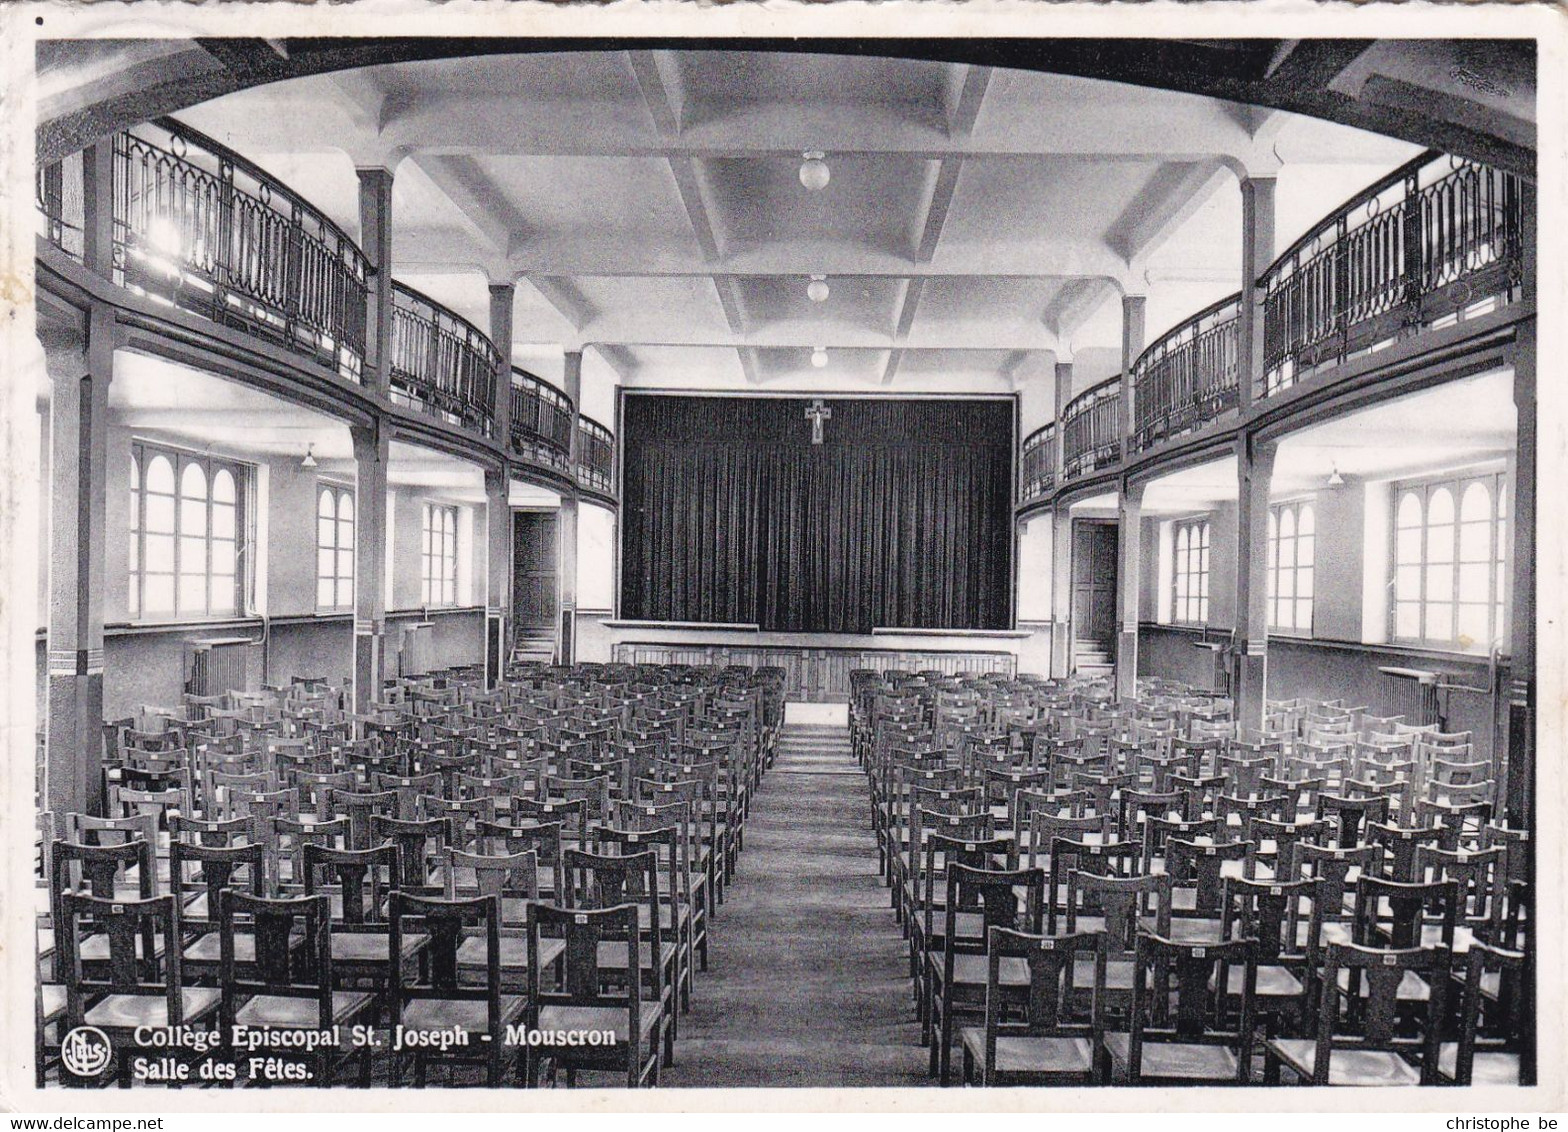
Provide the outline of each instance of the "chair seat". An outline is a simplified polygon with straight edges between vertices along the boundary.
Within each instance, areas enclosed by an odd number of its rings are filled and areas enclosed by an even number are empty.
[[[92,962],[107,962],[110,958],[110,949],[109,938],[106,934],[97,933],[80,938],[78,950],[80,960],[85,963]],[[154,937],[154,956],[161,958],[164,953],[164,936],[160,934]]]
[[[982,954],[961,953],[953,955],[953,983],[955,987],[982,988],[986,985],[989,969],[989,957]],[[1026,988],[1030,981],[1028,963],[1024,958],[1003,956],[1000,964],[999,976],[1002,986]],[[942,975],[942,956],[933,953],[932,960],[938,976]],[[1092,986],[1092,974],[1089,982]]]
[[[1108,960],[1106,966],[1106,977],[1105,986],[1108,991],[1131,993],[1134,980],[1134,963],[1126,960]],[[1093,987],[1095,979],[1095,959],[1082,957],[1074,959],[1074,987],[1086,992]]]
[[[1405,971],[1396,993],[1396,1000],[1403,1002],[1425,1002],[1429,999],[1431,991],[1429,984],[1413,971]],[[1337,982],[1342,993],[1349,993],[1350,973],[1346,968],[1338,971]],[[1364,978],[1360,984],[1360,993],[1364,998],[1369,992],[1369,983]]]
[[[1328,1083],[1335,1086],[1414,1086],[1420,1084],[1420,1074],[1405,1059],[1390,1051],[1337,1049],[1331,1050]],[[1267,1048],[1292,1070],[1308,1081],[1313,1080],[1317,1043],[1311,1039],[1276,1039],[1269,1042]]]
[[[110,994],[85,1013],[84,1023],[104,1029],[134,1029],[141,1026],[164,1027],[169,1025],[168,1001],[165,995]],[[187,987],[180,990],[184,1025],[194,1025],[216,1012],[220,1002],[220,992],[214,988]]]
[[[1477,1051],[1473,1057],[1471,1083],[1477,1086],[1514,1087],[1520,1084],[1520,1059],[1518,1054],[1496,1051]],[[1446,1042],[1439,1047],[1438,1071],[1445,1080],[1452,1081],[1456,1078],[1458,1043]]]
[[[363,932],[335,931],[331,937],[331,955],[334,963],[387,963],[390,953],[390,933],[377,931]],[[418,934],[403,936],[402,958],[407,959],[418,953],[426,945],[427,937]]]
[[[613,1031],[619,1040],[629,1032],[629,1011],[622,1007],[553,1004],[540,1007],[537,1027],[542,1031]],[[643,1043],[647,1044],[658,1022],[659,1012],[654,1004],[645,1002],[639,1012],[639,1026]]]
[[[1220,1045],[1171,1042],[1146,1042],[1142,1046],[1140,1073],[1141,1077],[1217,1081],[1237,1081],[1240,1067],[1236,1052]],[[1109,1032],[1102,1037],[1105,1048],[1110,1052],[1117,1070],[1125,1070],[1130,1056],[1130,1033]]]
[[[499,958],[501,969],[526,969],[528,961],[528,942],[524,937],[507,935],[499,939]],[[464,969],[484,969],[487,964],[487,945],[485,940],[475,936],[464,939],[457,949],[457,963]],[[544,938],[540,940],[539,957],[541,968],[549,968],[566,950],[565,940]]]
[[[1089,1039],[1078,1037],[997,1035],[995,1072],[1005,1074],[1089,1074],[1093,1067],[1093,1050]],[[962,1042],[977,1064],[985,1064],[985,1030],[980,1027],[963,1027],[960,1032]]]
[[[597,962],[601,969],[614,971],[625,970],[627,958],[627,946],[625,941],[601,940],[597,946]],[[661,942],[660,955],[662,963],[668,965],[676,955],[675,944],[668,942]],[[639,954],[643,956],[646,952],[646,944],[639,946]]]
[[[475,1033],[489,1033],[488,1002],[476,999],[421,998],[409,1002],[404,1006],[400,1020],[403,1027],[410,1030],[460,1030]],[[500,999],[500,1021],[504,1023],[520,1014],[525,1003],[521,996],[503,995]]]
[[[1300,998],[1304,993],[1304,986],[1288,969],[1275,965],[1260,965],[1257,969],[1255,992],[1259,998]],[[1244,967],[1232,965],[1227,968],[1226,987],[1228,994],[1241,995],[1246,977]],[[1211,975],[1210,988],[1216,980]]]
[[[253,1028],[312,1029],[320,1025],[319,1001],[314,998],[260,994],[254,996],[235,1013],[235,1023]],[[374,1001],[370,993],[347,991],[334,991],[331,996],[332,1008],[332,1020],[334,1024],[352,1017]]]

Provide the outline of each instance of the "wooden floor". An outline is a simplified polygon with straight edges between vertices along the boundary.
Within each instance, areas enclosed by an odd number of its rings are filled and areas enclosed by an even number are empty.
[[[711,970],[698,976],[691,1013],[682,1018],[674,1068],[665,1070],[660,1085],[678,1087],[790,1087],[923,1086],[929,1084],[907,977],[907,952],[879,877],[865,779],[852,757],[846,728],[788,725],[778,755],[755,800],[737,876],[712,927]]]

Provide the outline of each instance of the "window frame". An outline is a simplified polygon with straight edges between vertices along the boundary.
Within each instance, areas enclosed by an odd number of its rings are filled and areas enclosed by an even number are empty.
[[[1267,631],[1269,635],[1310,639],[1314,636],[1316,611],[1317,515],[1318,506],[1316,495],[1270,503],[1266,532],[1266,585]],[[1292,624],[1286,627],[1280,617],[1281,599],[1279,593],[1280,565],[1286,537],[1283,533],[1286,513],[1290,515],[1292,533],[1288,536],[1291,553],[1291,592]],[[1312,539],[1312,561],[1303,567],[1301,555],[1303,537]],[[1302,534],[1303,514],[1309,512],[1312,517],[1312,533]],[[1303,599],[1308,603],[1307,624],[1303,627],[1298,616]],[[1306,599],[1301,598],[1303,571],[1312,591]]]
[[[421,539],[421,607],[426,608],[456,607],[457,603],[457,563],[458,505],[427,500],[423,505]],[[438,581],[441,588],[441,594],[433,594],[432,589]],[[437,548],[433,541],[438,534],[441,545]],[[441,572],[439,578],[434,571],[439,567]]]
[[[1212,517],[1207,514],[1173,521],[1171,531],[1172,564],[1171,581],[1171,624],[1185,626],[1207,626],[1209,613],[1212,549]],[[1201,538],[1200,546],[1193,547],[1192,541],[1195,536]],[[1195,572],[1191,557],[1195,551],[1198,558]],[[1194,577],[1197,581],[1197,592],[1193,592]],[[1193,612],[1197,614],[1196,619],[1187,615]],[[1187,546],[1182,544],[1185,535]]]
[[[1470,470],[1390,483],[1390,521],[1388,641],[1401,646],[1472,655],[1490,651],[1494,641],[1502,652],[1508,652],[1508,591],[1511,567],[1511,548],[1506,535],[1511,518],[1506,509],[1512,502],[1512,485],[1504,469]],[[1403,561],[1400,552],[1400,508],[1410,495],[1417,499],[1420,520],[1418,530],[1419,557],[1413,562]],[[1432,499],[1441,491],[1447,491],[1452,510],[1447,521],[1439,524],[1445,559],[1433,559]],[[1483,568],[1488,581],[1485,599],[1461,601],[1464,567]],[[1484,609],[1487,617],[1487,637],[1462,641],[1462,608]],[[1464,536],[1467,523],[1486,523],[1486,560],[1467,559]],[[1464,501],[1470,488],[1477,484],[1486,491],[1487,511],[1485,520],[1464,519]],[[1447,606],[1449,636],[1435,636],[1428,631],[1434,606]],[[1400,606],[1414,603],[1418,632],[1414,635],[1400,632]],[[1415,599],[1400,597],[1401,569],[1413,569],[1416,586]],[[1429,592],[1429,585],[1446,569],[1448,577],[1447,600],[1436,600]]]
[[[249,542],[253,466],[232,459],[133,437],[130,446],[130,460],[127,583],[127,614],[131,623],[219,621],[249,616],[249,586],[244,551]],[[148,571],[147,545],[149,537],[170,539],[169,571]],[[148,530],[148,503],[150,494],[169,499],[171,516],[168,530]],[[148,577],[168,577],[170,590],[169,607],[149,611],[147,601]],[[149,491],[148,469],[160,458],[168,461],[173,475],[171,493]],[[199,579],[205,599],[199,610],[189,608],[182,596],[183,583]],[[215,570],[214,547],[232,543],[232,574]],[[213,597],[216,581],[221,589],[224,579],[231,579],[233,600],[230,608],[215,608]],[[199,499],[185,493],[187,473],[198,469],[202,479],[202,494]],[[224,510],[233,509],[230,536],[215,534],[215,519]],[[215,498],[221,473],[227,473],[233,488],[233,503]],[[201,570],[187,569],[187,558],[200,542]],[[189,506],[199,504],[200,532],[193,532],[195,511]]]
[[[355,486],[325,479],[318,479],[316,495],[316,609],[318,613],[333,613],[352,612],[355,607],[355,565],[357,546],[359,511]],[[330,495],[333,501],[331,521],[334,539],[332,547],[325,545],[322,538],[322,524],[325,518],[320,510],[323,495]],[[332,553],[334,568],[330,576],[322,572],[322,555],[325,551]],[[321,602],[323,583],[332,585],[334,601],[328,605]],[[349,531],[349,541],[346,547],[342,545],[343,526],[346,521]],[[345,500],[351,506],[351,516],[346,520],[341,516]],[[346,549],[349,553],[347,574],[343,573],[342,552]],[[346,585],[347,601],[342,600]]]

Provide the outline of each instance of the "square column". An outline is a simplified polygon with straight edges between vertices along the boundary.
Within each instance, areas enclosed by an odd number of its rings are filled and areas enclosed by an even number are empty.
[[[386,556],[386,520],[388,485],[389,437],[378,425],[350,427],[356,464],[356,493],[355,598],[353,682],[355,712],[369,713],[372,704],[382,698],[386,625],[384,584]]]
[[[1242,208],[1242,284],[1239,308],[1238,345],[1239,404],[1244,412],[1261,394],[1263,345],[1263,294],[1255,286],[1257,278],[1271,263],[1275,254],[1275,179],[1271,177],[1246,177],[1241,180]]]
[[[513,314],[516,288],[515,283],[489,285],[490,338],[498,353],[498,362],[494,386],[493,436],[506,452],[511,452],[511,348],[513,333]]]
[[[1120,382],[1119,423],[1120,450],[1123,460],[1129,455],[1129,443],[1134,427],[1134,407],[1133,366],[1144,347],[1146,304],[1146,297],[1141,295],[1124,295],[1122,299],[1123,324],[1122,335],[1122,366]]]
[[[50,542],[46,743],[44,804],[57,815],[73,812],[102,814],[103,703],[108,393],[113,374],[115,323],[113,309],[96,306],[86,320],[85,338],[67,342],[44,342],[46,366],[51,385]]]
[[[1236,604],[1231,687],[1235,718],[1244,728],[1261,729],[1265,707],[1268,618],[1267,530],[1272,475],[1277,449],[1276,443],[1258,441],[1243,435],[1236,442],[1238,472]]]
[[[1116,699],[1125,703],[1136,697],[1140,591],[1141,585],[1141,514],[1144,486],[1123,484],[1119,495],[1117,603],[1118,633],[1115,672]]]
[[[372,273],[368,281],[366,353],[361,381],[365,387],[384,396],[388,394],[392,341],[392,202],[393,172],[384,168],[359,168],[359,207],[361,227],[360,246],[368,261]]]
[[[485,669],[488,687],[493,688],[503,678],[509,650],[508,617],[513,566],[512,551],[511,513],[509,499],[510,476],[503,470],[486,470],[484,474],[486,497],[487,565]]]
[[[577,593],[578,551],[578,519],[579,505],[576,496],[563,496],[560,507],[558,521],[559,555],[559,602],[560,618],[559,659],[561,664],[572,664],[575,653],[575,620]]]
[[[1509,488],[1509,520],[1512,524],[1508,605],[1510,612],[1510,666],[1505,809],[1508,826],[1535,831],[1536,669],[1536,593],[1537,363],[1537,321],[1533,318],[1520,325],[1511,358],[1514,371],[1514,400],[1517,412],[1515,474]],[[1523,301],[1533,304],[1537,298],[1537,227],[1535,186],[1521,182],[1523,272]]]
[[[1058,504],[1052,514],[1051,585],[1052,631],[1050,677],[1061,680],[1071,674],[1072,652],[1072,547],[1073,525],[1067,504]]]

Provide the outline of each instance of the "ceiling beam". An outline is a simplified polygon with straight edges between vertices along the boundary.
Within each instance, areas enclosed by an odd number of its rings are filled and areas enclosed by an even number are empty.
[[[736,353],[747,383],[751,385],[757,385],[762,383],[762,377],[760,359],[756,349],[748,346],[738,348]]]
[[[902,348],[896,347],[888,351],[881,380],[881,384],[885,386],[891,386],[894,382],[902,360],[903,352]]]
[[[933,259],[952,204],[963,162],[963,158],[951,157],[938,161],[917,227],[918,236],[914,242],[914,257],[917,262],[928,263]]]
[[[577,331],[581,331],[601,313],[573,282],[570,278],[530,274],[525,277],[530,285]]]
[[[1223,183],[1234,178],[1224,166],[1216,162],[1160,166],[1154,171],[1106,232],[1106,243],[1129,263],[1149,256],[1202,206]]]
[[[504,258],[508,256],[514,241],[525,236],[528,225],[503,192],[472,157],[420,155],[412,159],[461,214],[477,228],[491,251]]]
[[[969,63],[966,68],[959,94],[949,114],[949,136],[958,139],[967,139],[971,136],[981,110],[992,74],[992,67]]]

